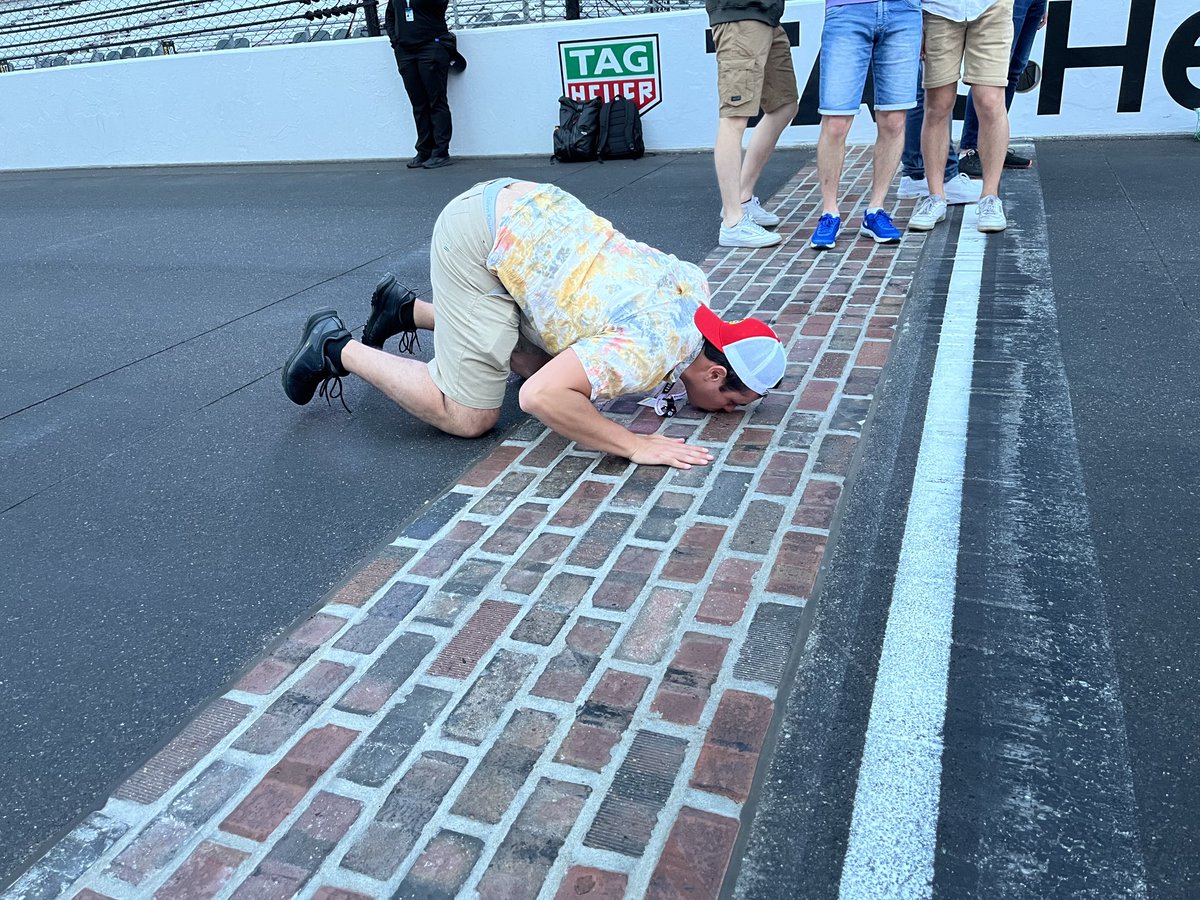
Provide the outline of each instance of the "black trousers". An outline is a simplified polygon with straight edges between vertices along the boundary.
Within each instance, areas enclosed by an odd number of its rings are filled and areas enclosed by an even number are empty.
[[[447,98],[447,82],[449,71],[449,53],[440,43],[431,42],[414,48],[394,48],[397,65],[412,106],[417,138],[415,148],[419,156],[448,156],[452,130],[451,114]]]

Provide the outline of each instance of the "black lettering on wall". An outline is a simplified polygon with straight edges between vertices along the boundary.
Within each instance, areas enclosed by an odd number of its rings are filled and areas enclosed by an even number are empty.
[[[1067,68],[1096,68],[1119,67],[1122,71],[1116,112],[1139,112],[1141,108],[1154,18],[1155,0],[1131,0],[1126,41],[1124,45],[1092,47],[1071,47],[1067,44],[1072,10],[1072,0],[1053,0],[1049,4],[1049,13],[1046,31],[1042,81],[1038,107],[1038,115],[1057,115],[1061,112],[1064,75]]]
[[[1200,67],[1200,47],[1196,46],[1200,38],[1200,11],[1187,18],[1174,33],[1168,43],[1164,54],[1162,71],[1164,84],[1169,95],[1179,104],[1188,109],[1200,108],[1200,87],[1190,80],[1188,72],[1189,67]]]

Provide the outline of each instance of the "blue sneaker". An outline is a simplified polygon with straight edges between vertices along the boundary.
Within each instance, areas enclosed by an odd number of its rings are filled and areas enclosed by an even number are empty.
[[[822,215],[810,241],[811,246],[818,249],[828,249],[833,248],[841,229],[841,218],[832,214],[827,213]]]
[[[861,234],[872,238],[876,243],[895,243],[900,241],[902,234],[894,225],[891,218],[885,210],[881,209],[874,212],[868,211],[864,216],[863,223],[859,230]]]

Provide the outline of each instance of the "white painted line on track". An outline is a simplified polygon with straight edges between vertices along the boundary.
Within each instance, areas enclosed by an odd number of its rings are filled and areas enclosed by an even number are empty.
[[[927,898],[931,897],[941,782],[943,744],[970,391],[986,235],[977,231],[977,207],[965,209],[949,287],[911,495],[860,768],[848,844],[839,888],[842,900],[881,900],[885,898]]]

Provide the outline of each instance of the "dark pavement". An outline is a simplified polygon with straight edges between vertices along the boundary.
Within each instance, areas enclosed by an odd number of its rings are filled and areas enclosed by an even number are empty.
[[[1183,200],[1200,180],[1200,145],[1185,139],[1037,142],[1035,170],[1005,175],[1010,231],[987,242],[975,345],[932,895],[936,897],[1116,897],[1189,898],[1200,896],[1200,769],[1195,735],[1200,732],[1199,505],[1200,382],[1200,227]],[[769,771],[760,772],[757,816],[742,836],[742,870],[726,882],[742,898],[846,897],[841,861],[850,841],[855,792],[951,271],[959,212],[925,246],[922,277],[915,283],[823,580]],[[919,883],[907,882],[903,896],[926,896]]]
[[[454,195],[480,180],[501,175],[558,182],[633,236],[695,261],[715,245],[719,205],[710,156],[657,154],[638,161],[564,166],[539,158],[471,160],[435,172],[407,171],[402,162],[0,174],[0,306],[9,324],[9,349],[0,363],[0,613],[6,650],[0,660],[0,720],[6,724],[0,768],[0,885],[11,879],[39,845],[69,828],[261,654],[268,644],[314,607],[355,564],[393,539],[406,521],[456,480],[521,416],[511,394],[499,430],[481,441],[456,441],[410,419],[360,382],[345,384],[351,416],[318,400],[301,410],[285,400],[278,372],[311,309],[338,306],[352,328],[361,329],[373,283],[387,269],[421,292],[427,291],[429,237],[437,211]],[[812,157],[805,150],[777,153],[759,187],[766,197]]]

